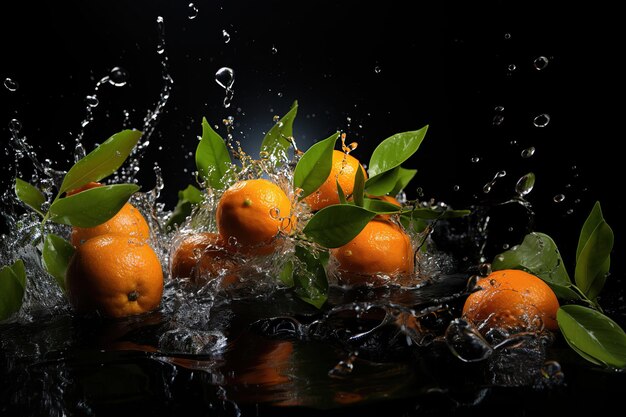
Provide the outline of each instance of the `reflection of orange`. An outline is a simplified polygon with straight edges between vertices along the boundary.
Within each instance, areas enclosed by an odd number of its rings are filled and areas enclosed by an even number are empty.
[[[558,301],[554,293],[544,281],[537,277],[526,272],[518,270],[501,270],[491,273],[488,277],[480,279],[477,283],[479,290],[469,295],[463,309],[463,316],[485,330],[496,327],[511,330],[515,329],[530,330],[540,328],[542,323],[548,330],[557,330],[556,313],[559,307]]]
[[[291,203],[284,191],[274,183],[264,179],[252,179],[238,182],[225,191],[218,203],[216,214],[217,225],[220,235],[228,247],[247,254],[270,254],[273,250],[273,240],[280,231],[288,232],[292,229]]]
[[[150,236],[150,229],[143,215],[130,203],[126,203],[112,218],[101,224],[93,227],[72,227],[71,240],[72,245],[76,247],[82,244],[91,238],[106,234],[116,234],[130,236],[140,241],[147,241]],[[68,196],[96,187],[102,186],[102,184],[95,182],[91,182],[75,190],[67,191]]]
[[[109,317],[120,317],[144,313],[155,309],[160,305],[163,289],[163,275],[159,259],[150,246],[129,236],[107,234],[91,238],[77,248],[69,263],[66,278],[66,286],[69,299],[75,310],[80,313],[96,312]]]
[[[265,385],[270,386],[282,384],[290,382],[290,378],[286,373],[290,367],[290,361],[293,350],[293,344],[289,341],[278,341],[270,351],[264,352],[259,356],[257,364],[245,372],[239,374],[237,378],[237,382],[246,385]]]
[[[367,179],[367,174],[357,159],[350,155],[337,150],[333,151],[331,172],[323,184],[314,192],[305,198],[306,202],[314,212],[332,204],[337,204],[340,202],[337,187],[337,181],[346,196],[352,194],[354,186],[354,182],[357,170],[360,168],[364,175],[364,179]]]
[[[369,283],[383,283],[388,280],[394,283],[411,274],[414,267],[414,254],[411,241],[407,234],[397,225],[388,221],[374,219],[368,223],[362,231],[351,241],[341,247],[331,250],[332,254],[339,264],[338,268],[340,282],[350,285]]]

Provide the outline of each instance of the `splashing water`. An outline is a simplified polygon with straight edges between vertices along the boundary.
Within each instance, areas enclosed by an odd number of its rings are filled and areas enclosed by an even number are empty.
[[[229,108],[231,104],[232,99],[234,95],[234,91],[233,87],[235,79],[235,75],[233,70],[228,67],[222,67],[218,69],[215,75],[215,80],[221,87],[225,89],[226,95],[224,99],[223,104],[225,108]]]
[[[19,84],[11,78],[7,77],[4,81],[4,85],[7,90],[11,92],[14,92],[18,90],[19,86]]]

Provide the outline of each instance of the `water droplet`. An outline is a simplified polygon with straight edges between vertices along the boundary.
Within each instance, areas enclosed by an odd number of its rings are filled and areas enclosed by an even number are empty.
[[[511,34],[509,33],[505,33],[504,35],[504,39],[506,40],[510,40],[511,38]]]
[[[508,143],[512,146],[513,146],[517,145],[517,141],[516,140],[512,140]]]
[[[216,72],[215,77],[216,82],[224,89],[229,89],[233,87],[234,81],[234,72],[231,68],[227,67],[222,67]]]
[[[557,203],[563,202],[565,199],[565,195],[563,194],[558,194],[553,197],[553,201]]]
[[[493,118],[492,123],[495,127],[502,124],[504,120],[504,116],[500,114],[496,114]]]
[[[96,96],[94,95],[88,95],[85,100],[88,106],[91,107],[97,107],[99,103],[99,102]]]
[[[280,120],[280,116],[278,115],[274,115],[272,119],[274,123],[278,123]]]
[[[476,157],[472,157],[471,160],[472,163],[476,163],[480,162],[480,157],[474,156]]]
[[[122,68],[118,67],[114,67],[111,71],[108,77],[109,83],[117,87],[121,87],[127,84],[128,78],[128,73]]]
[[[531,172],[521,177],[517,182],[515,186],[515,191],[519,197],[523,197],[527,195],[531,192],[534,187],[535,181],[535,174]]]
[[[157,19],[157,25],[158,33],[159,37],[157,47],[157,53],[161,55],[165,52],[164,37],[165,33],[164,23],[164,19],[162,16],[158,16]]]
[[[535,59],[533,63],[535,68],[540,71],[544,69],[548,66],[549,62],[548,58],[544,56],[540,56]]]
[[[4,85],[6,89],[12,92],[15,92],[19,87],[18,83],[12,79],[8,77],[4,80]]]
[[[536,150],[535,147],[530,147],[521,151],[521,154],[522,158],[529,158],[533,156]]]
[[[196,18],[198,14],[199,10],[197,6],[193,3],[189,3],[188,6],[188,19],[191,20]]]
[[[273,45],[271,49],[271,53],[274,55],[277,54],[278,50],[274,45]]]
[[[482,277],[486,277],[490,275],[492,271],[492,267],[490,263],[484,262],[486,263],[481,263],[478,267],[478,274]]]
[[[508,250],[510,246],[508,243],[504,243],[502,246],[502,247],[504,250]]]
[[[507,68],[509,72],[511,72],[515,71],[517,67],[516,66],[515,64],[509,64]]]
[[[570,208],[570,210],[569,208],[566,212],[567,215],[569,215],[573,214],[574,210]]]
[[[377,74],[381,73],[382,70],[380,66],[377,65],[376,67],[375,65],[374,72]]]
[[[283,93],[282,92],[278,92],[277,95],[279,97],[283,97]]]
[[[493,109],[497,112],[502,112],[504,111],[504,107],[502,106],[497,106]]]
[[[548,114],[544,113],[537,116],[533,119],[533,123],[535,127],[542,128],[547,126],[550,122],[550,117]]]
[[[458,185],[454,185],[453,188],[454,191],[458,191],[460,190],[460,186]]]
[[[12,119],[9,123],[9,130],[14,134],[16,134],[20,132],[22,128],[21,122],[17,119]]]
[[[222,34],[224,42],[226,44],[230,42],[231,38],[230,34],[225,30],[222,30]]]

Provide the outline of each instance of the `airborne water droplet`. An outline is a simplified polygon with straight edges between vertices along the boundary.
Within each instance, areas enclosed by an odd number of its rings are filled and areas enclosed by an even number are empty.
[[[535,127],[542,128],[547,126],[550,122],[550,117],[548,114],[544,113],[537,116],[533,119],[533,123]]]
[[[9,123],[9,130],[14,134],[16,134],[20,132],[22,128],[21,122],[17,119],[12,119]]]
[[[230,35],[226,30],[222,30],[222,34],[224,42],[225,44],[229,43],[231,39]]]
[[[509,72],[511,72],[515,71],[517,67],[516,66],[515,64],[509,64],[507,68]]]
[[[521,177],[517,182],[515,186],[515,191],[519,197],[523,197],[527,195],[531,192],[534,187],[535,181],[535,174],[531,172]]]
[[[460,186],[458,185],[454,185],[453,188],[454,191],[458,191],[460,190]]]
[[[505,33],[504,38],[506,40],[510,40],[511,38],[511,34],[509,33]]]
[[[557,203],[563,202],[565,199],[565,195],[563,194],[558,194],[553,197],[553,201]]]
[[[128,73],[122,68],[118,67],[114,67],[111,71],[108,78],[109,83],[117,87],[121,87],[127,84],[128,77]]]
[[[194,3],[189,3],[188,6],[189,9],[188,14],[188,19],[191,20],[196,18],[198,14],[199,11],[197,5],[196,7]]]
[[[533,156],[536,150],[534,147],[530,147],[521,151],[521,157],[524,158],[529,158]]]
[[[376,65],[378,66],[375,66],[374,71],[376,74],[382,73],[380,72],[382,71],[380,66]]]
[[[544,56],[540,56],[535,59],[533,63],[535,68],[540,71],[544,69],[548,66],[549,62],[548,58]]]
[[[216,72],[215,77],[216,82],[224,89],[228,89],[232,88],[234,81],[234,72],[231,68],[227,67],[222,67]]]
[[[85,100],[88,106],[91,107],[97,107],[99,103],[99,102],[96,96],[94,95],[88,95]]]
[[[4,80],[4,85],[6,89],[12,92],[15,92],[19,87],[18,83],[12,79],[8,77]]]
[[[479,157],[475,156],[477,157],[472,157],[471,160],[472,163],[476,163],[480,162],[480,157]]]
[[[271,53],[275,55],[276,53],[277,55],[278,49],[273,45],[271,49]]]

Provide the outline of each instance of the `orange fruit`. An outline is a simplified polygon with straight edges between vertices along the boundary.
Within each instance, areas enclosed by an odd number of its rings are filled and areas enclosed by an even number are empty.
[[[331,172],[323,184],[314,192],[304,199],[314,212],[332,204],[337,204],[340,202],[337,187],[337,181],[346,196],[351,195],[353,191],[355,178],[357,169],[362,169],[365,179],[367,179],[367,174],[364,168],[362,167],[357,159],[350,155],[337,150],[333,151]]]
[[[101,224],[93,227],[72,227],[71,237],[70,240],[73,246],[77,247],[93,237],[108,234],[118,234],[133,237],[143,242],[148,240],[150,236],[150,229],[143,215],[131,203],[126,203],[112,218]],[[103,185],[95,182],[91,182],[78,189],[66,192],[68,196],[72,195],[85,190]]]
[[[283,190],[275,184],[265,179],[242,180],[229,187],[219,200],[216,211],[216,218],[219,234],[229,248],[248,254],[267,254],[273,252],[273,241],[280,231],[289,232],[295,219],[291,216],[291,202]]]
[[[351,285],[368,283],[377,284],[383,284],[387,282],[399,282],[412,274],[414,267],[414,252],[410,238],[399,226],[389,221],[374,219],[368,223],[362,231],[353,239],[343,246],[331,250],[331,254],[338,262],[339,282]]]
[[[228,284],[236,281],[236,275],[230,272],[236,270],[236,264],[231,253],[224,248],[224,244],[221,237],[215,233],[206,232],[188,235],[176,242],[171,256],[170,265],[171,278],[178,278],[189,277],[197,284],[201,284],[205,283],[209,280],[222,276],[227,272],[227,274],[224,279],[224,283]]]
[[[108,234],[91,238],[78,247],[70,260],[66,275],[66,288],[69,299],[75,310],[80,313],[90,313],[94,312],[110,317],[121,317],[149,312],[159,306],[163,290],[163,273],[159,259],[151,247],[146,243],[128,236]]]
[[[519,329],[526,330],[543,326],[550,330],[558,330],[556,315],[559,305],[556,295],[544,281],[533,275],[520,270],[502,270],[493,272],[488,276],[477,281],[477,286],[481,288],[468,296],[463,308],[463,316],[481,328],[486,330],[496,327],[511,330]]]

